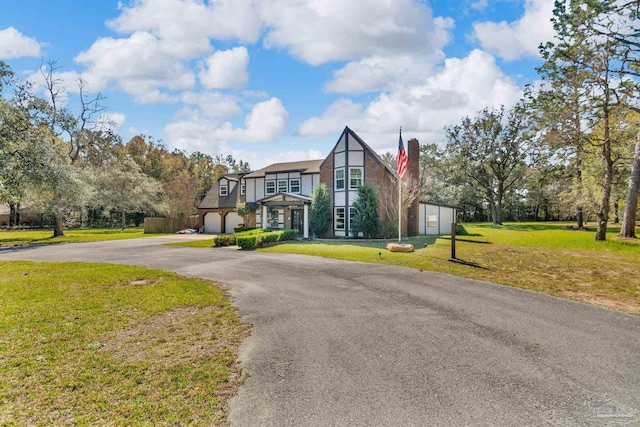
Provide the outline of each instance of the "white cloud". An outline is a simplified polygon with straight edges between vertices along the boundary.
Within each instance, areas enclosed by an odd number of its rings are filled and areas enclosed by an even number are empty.
[[[173,122],[164,127],[170,142],[177,148],[189,151],[218,152],[221,145],[230,142],[267,142],[282,134],[285,128],[288,117],[288,113],[278,98],[272,98],[266,101],[255,104],[250,112],[246,117],[243,128],[234,127],[232,123],[228,122],[221,123],[202,117],[196,112],[184,120]]]
[[[553,0],[526,0],[524,14],[519,20],[511,22],[502,21],[498,23],[494,22],[477,22],[473,24],[474,34],[483,48],[496,53],[504,59],[509,61],[529,57],[539,57],[538,46],[542,43],[552,40],[555,34],[551,21],[553,14]]]
[[[442,69],[417,84],[398,87],[387,93],[383,93],[367,104],[359,104],[347,99],[340,99],[329,107],[321,116],[308,119],[299,126],[298,133],[303,136],[318,136],[341,131],[346,124],[355,130],[374,148],[381,152],[393,148],[389,143],[397,133],[400,125],[409,132],[408,137],[429,138],[429,142],[438,142],[442,140],[444,126],[458,123],[464,115],[473,115],[484,107],[513,106],[521,96],[521,89],[507,76],[502,73],[492,56],[480,50],[474,50],[466,57],[461,59],[455,58],[447,59]]]
[[[240,47],[236,47],[230,50],[216,52],[206,59],[202,69],[198,75],[201,85],[208,89],[220,89],[243,88],[247,83],[249,78],[247,68],[249,61],[249,55],[245,46]]]
[[[150,33],[142,32],[136,32],[128,38],[115,39],[111,38],[100,38],[87,50],[77,55],[74,60],[89,67],[85,73],[91,81],[98,82],[96,89],[103,90],[109,82],[115,81],[122,90],[135,96],[138,102],[157,102],[161,100],[166,102],[170,100],[166,95],[161,94],[158,90],[164,88],[177,90],[191,88],[195,83],[195,75],[189,67],[166,46],[171,44],[158,39]]]
[[[7,59],[22,57],[37,57],[41,55],[41,49],[42,45],[34,38],[22,35],[18,30],[13,27],[9,27],[3,30],[0,30],[0,58]]]
[[[299,58],[313,65],[317,65],[331,61],[359,59],[374,56],[396,56],[405,54],[420,55],[432,53],[440,49],[449,38],[445,27],[451,23],[437,18],[433,20],[430,8],[422,3],[411,0],[397,0],[391,2],[387,0],[318,0],[307,2],[287,0],[276,0],[261,3],[261,15],[267,28],[264,44],[268,47],[286,48],[294,57]]]
[[[119,17],[108,22],[108,26],[114,30],[123,33],[131,33],[139,31],[146,31],[150,32],[160,39],[171,40],[174,44],[176,50],[189,51],[188,55],[201,54],[207,53],[209,48],[209,38],[223,39],[227,40],[236,39],[245,42],[255,42],[260,35],[261,23],[253,0],[210,0],[207,4],[199,0],[134,0],[129,8],[120,4],[121,13]]]
[[[98,119],[97,124],[98,128],[104,130],[108,130],[117,131],[125,123],[126,119],[125,115],[121,113],[102,113]]]
[[[182,102],[188,105],[195,105],[199,107],[201,112],[206,116],[215,117],[231,117],[242,113],[235,97],[218,92],[203,92],[199,93],[195,92],[186,92],[181,95]]]
[[[411,56],[407,55],[383,57],[369,57],[356,62],[351,62],[342,68],[334,71],[334,80],[326,84],[324,89],[328,92],[349,93],[357,93],[389,90],[395,85],[417,83],[423,76],[432,72],[436,65],[444,59],[442,52],[428,56]]]

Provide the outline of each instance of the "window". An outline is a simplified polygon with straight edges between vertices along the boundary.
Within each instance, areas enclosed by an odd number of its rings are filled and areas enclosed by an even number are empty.
[[[350,207],[349,210],[349,223],[348,221],[350,231],[353,230],[353,220],[355,213],[355,209],[354,209]]]
[[[220,184],[219,191],[219,195],[222,196],[227,196],[228,194],[228,185],[226,184]]]
[[[286,180],[278,180],[278,192],[287,192],[288,190],[288,181]]]
[[[344,230],[345,228],[345,208],[343,207],[337,207],[339,208],[335,208],[335,229],[338,230]]]
[[[266,181],[266,193],[267,195],[271,194],[275,194],[275,181],[273,180],[268,180],[270,181]]]
[[[299,194],[300,192],[300,179],[291,179],[290,182],[290,192],[295,194]]]
[[[342,168],[340,169],[336,169],[335,172],[335,190],[344,190],[345,186],[345,184],[344,179],[345,181],[344,173],[344,169]]]
[[[240,189],[241,195],[245,195],[246,187],[245,181],[243,180],[242,179]]]
[[[438,224],[437,219],[437,215],[428,215],[427,218],[427,227],[437,227]]]
[[[363,169],[361,168],[350,168],[349,171],[350,184],[349,187],[351,189],[356,189],[361,186],[363,185],[362,179]]]

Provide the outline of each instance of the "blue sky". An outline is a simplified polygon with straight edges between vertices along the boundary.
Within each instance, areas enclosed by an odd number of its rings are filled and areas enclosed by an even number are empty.
[[[117,123],[124,142],[140,132],[162,140],[168,147],[214,154],[231,154],[257,168],[273,162],[322,158],[329,152],[346,124],[380,153],[396,150],[398,127],[403,126],[403,139],[416,137],[423,143],[443,143],[443,128],[485,107],[510,106],[520,98],[524,84],[536,82],[535,67],[541,63],[536,47],[553,36],[550,20],[553,0],[462,0],[458,1],[372,0],[175,0],[75,1],[23,0],[5,4],[0,19],[0,59],[8,63],[19,77],[39,82],[40,58],[56,60],[73,107],[80,75],[92,90],[105,94],[109,118]]]

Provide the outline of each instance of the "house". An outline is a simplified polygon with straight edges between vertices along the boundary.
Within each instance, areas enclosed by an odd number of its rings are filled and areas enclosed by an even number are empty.
[[[259,170],[245,174],[224,174],[207,194],[198,207],[202,230],[206,233],[231,233],[235,225],[242,224],[250,226],[297,229],[303,238],[309,238],[308,218],[313,188],[321,182],[326,184],[330,194],[333,217],[332,225],[325,237],[348,237],[353,235],[351,226],[353,217],[352,207],[357,197],[358,187],[365,184],[375,188],[382,204],[388,203],[388,209],[380,209],[380,223],[389,222],[389,212],[397,210],[397,174],[351,129],[346,126],[333,149],[324,159],[272,164]],[[450,234],[451,223],[456,219],[456,208],[416,200],[402,212],[402,235],[413,236],[420,234]],[[411,138],[406,145],[409,162],[408,177],[417,179],[419,175],[419,141]],[[237,206],[242,203],[255,209],[255,213],[244,218],[237,213]]]

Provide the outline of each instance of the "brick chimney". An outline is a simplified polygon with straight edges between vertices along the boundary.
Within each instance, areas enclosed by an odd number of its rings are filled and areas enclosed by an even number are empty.
[[[418,182],[420,177],[419,172],[420,168],[419,163],[420,147],[419,140],[413,138],[408,141],[408,160],[407,179],[409,180]],[[414,236],[418,235],[419,219],[419,197],[418,197],[408,206],[407,219],[407,236]]]

